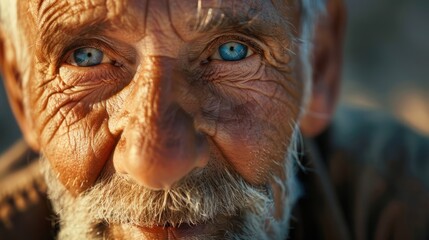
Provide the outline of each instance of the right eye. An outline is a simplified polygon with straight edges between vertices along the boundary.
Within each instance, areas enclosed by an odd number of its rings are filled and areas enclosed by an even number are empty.
[[[109,62],[109,58],[105,56],[105,54],[100,50],[95,48],[89,47],[85,47],[74,50],[67,61],[69,64],[80,67],[88,67],[100,65],[100,64]]]

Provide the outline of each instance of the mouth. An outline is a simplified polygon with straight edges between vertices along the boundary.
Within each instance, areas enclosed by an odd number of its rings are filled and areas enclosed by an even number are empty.
[[[164,225],[160,225],[148,227],[136,226],[140,232],[144,234],[148,239],[187,239],[193,237],[204,235],[208,235],[212,230],[209,225],[204,223],[200,224],[195,224],[183,223],[179,225],[175,226],[169,223],[165,223]]]

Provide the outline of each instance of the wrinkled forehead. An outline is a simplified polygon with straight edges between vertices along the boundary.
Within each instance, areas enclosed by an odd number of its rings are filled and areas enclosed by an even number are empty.
[[[50,28],[58,23],[75,27],[95,25],[102,22],[113,22],[121,24],[112,24],[124,28],[129,28],[135,31],[145,31],[145,24],[151,16],[163,16],[164,20],[178,29],[188,29],[202,31],[210,30],[214,27],[218,27],[223,24],[236,25],[253,24],[258,27],[258,22],[269,24],[273,26],[281,24],[293,24],[298,23],[298,0],[149,0],[145,1],[141,0],[30,0],[28,1],[18,1],[18,8],[31,14],[34,23],[38,29],[43,31],[46,28]]]
[[[136,10],[146,10],[146,7],[154,3],[167,6],[169,12],[173,16],[177,13],[183,17],[184,14],[193,17],[197,16],[201,11],[210,9],[215,10],[221,10],[231,14],[239,14],[251,12],[262,12],[273,13],[273,9],[268,6],[273,6],[280,10],[286,10],[287,7],[293,7],[297,5],[298,0],[30,0],[28,1],[19,1],[23,4],[28,4],[31,12],[35,15],[39,16],[42,14],[58,12],[70,10],[70,13],[82,15],[89,11],[95,14],[99,14],[106,12],[111,16],[120,15],[126,13],[126,9],[131,7]]]

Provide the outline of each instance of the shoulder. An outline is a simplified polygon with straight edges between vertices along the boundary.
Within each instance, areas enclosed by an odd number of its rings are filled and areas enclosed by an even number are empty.
[[[329,150],[327,156],[327,164],[334,188],[341,202],[345,216],[355,236],[361,239],[389,239],[393,237],[401,239],[425,239],[429,238],[429,189],[429,138],[411,129],[387,114],[374,111],[349,108],[342,108],[336,116],[329,134]]]
[[[50,205],[46,195],[46,186],[37,159],[37,154],[31,151],[23,141],[19,141],[4,153],[0,157],[0,235],[8,239],[45,239],[49,238],[51,224],[50,219]]]
[[[357,164],[363,164],[372,166],[381,173],[388,174],[392,171],[409,175],[418,178],[425,186],[429,188],[429,137],[421,134],[408,127],[390,115],[388,114],[371,110],[363,110],[355,108],[341,108],[335,117],[331,133],[332,144],[332,148],[349,155],[349,158]]]

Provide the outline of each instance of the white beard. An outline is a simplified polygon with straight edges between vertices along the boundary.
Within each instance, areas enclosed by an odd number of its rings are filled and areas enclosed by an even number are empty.
[[[252,186],[243,180],[238,174],[210,163],[206,168],[193,172],[168,191],[153,191],[136,184],[129,180],[116,174],[107,178],[101,177],[93,187],[76,197],[72,196],[59,181],[46,159],[42,159],[44,167],[49,196],[60,219],[60,228],[59,239],[111,239],[109,227],[130,224],[148,227],[156,225],[161,226],[167,222],[171,225],[207,223],[216,224],[217,217],[226,218],[233,224],[228,224],[229,228],[222,228],[217,234],[192,238],[193,239],[286,239],[289,229],[288,224],[292,208],[298,197],[299,193],[295,176],[296,146],[296,134],[288,149],[288,155],[284,167],[286,179],[274,178],[270,186],[259,188]],[[276,207],[281,207],[281,216],[272,217]],[[279,193],[273,194],[273,187],[280,189]]]

